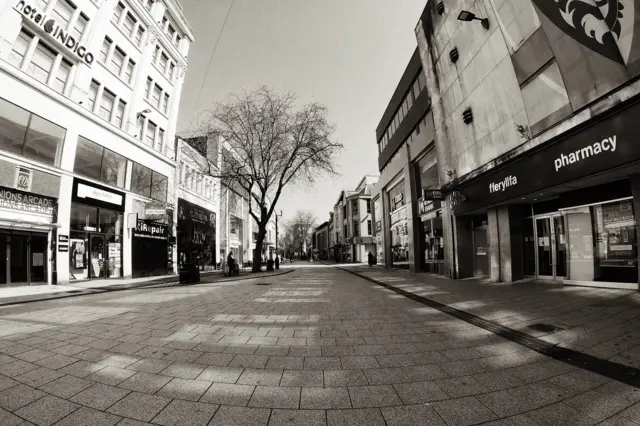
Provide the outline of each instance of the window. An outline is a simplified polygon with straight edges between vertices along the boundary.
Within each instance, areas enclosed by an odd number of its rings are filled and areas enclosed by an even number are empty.
[[[158,54],[160,50],[160,47],[157,45],[156,45],[153,53],[152,62],[155,64],[157,60]]]
[[[170,23],[167,28],[167,33],[170,39],[173,39],[173,37],[176,32],[176,31],[172,25]]]
[[[178,47],[180,42],[182,39],[183,38],[179,35],[178,35],[175,40],[174,44],[177,48]]]
[[[145,99],[149,99],[152,82],[152,80],[151,78],[147,78],[147,80],[145,88]]]
[[[119,2],[115,10],[114,14],[112,18],[112,23],[116,24],[117,25],[125,9],[125,7],[123,3]]]
[[[100,180],[110,185],[120,187],[124,187],[125,182],[127,158],[104,148],[101,171]]]
[[[19,107],[0,98],[0,148],[6,151],[21,155],[30,116],[29,112]]]
[[[69,76],[72,65],[70,62],[65,59],[62,59],[56,72],[56,76],[52,84],[52,88],[57,92],[61,94],[63,93]]]
[[[171,80],[174,78],[175,66],[175,65],[172,61],[169,65],[169,69],[168,74],[169,80]]]
[[[89,111],[93,111],[97,96],[98,91],[99,89],[100,83],[95,80],[92,80],[89,90],[88,102],[86,106],[86,107]]]
[[[407,107],[407,111],[410,110],[413,105],[413,97],[411,92],[409,92],[406,97],[405,100]]]
[[[357,237],[360,236],[359,224],[358,221],[353,221],[353,227],[354,233],[353,231],[353,236]]]
[[[531,129],[531,134],[534,135],[565,117],[571,113],[571,108],[566,90],[557,63],[554,61],[532,79],[522,88],[522,92],[525,106]]]
[[[166,201],[168,182],[168,178],[161,174],[137,163],[133,163],[132,178],[131,191],[139,195],[152,198],[161,201]]]
[[[154,122],[148,121],[145,135],[145,139],[144,143],[148,146],[153,148],[154,144],[156,127],[157,127]]]
[[[162,148],[164,143],[164,133],[165,133],[163,129],[159,129],[158,136],[158,151],[161,151]]]
[[[136,23],[136,19],[135,18],[132,14],[128,12],[125,19],[123,23],[123,31],[127,36],[131,37]]]
[[[162,108],[163,109],[161,109],[164,114],[167,114],[168,110],[169,98],[170,98],[169,94],[165,93],[163,97]]]
[[[133,74],[135,66],[135,62],[133,60],[129,60],[126,67],[125,72],[124,78],[125,82],[130,84],[132,81]]]
[[[116,110],[115,121],[115,125],[120,128],[124,127],[123,126],[123,119],[125,112],[126,106],[126,102],[122,100],[119,100],[118,107]]]
[[[109,66],[112,72],[119,76],[122,70],[126,54],[118,47],[116,47],[111,57]]]
[[[100,62],[105,63],[106,63],[109,50],[111,46],[112,42],[112,41],[109,37],[105,37],[101,48],[99,54],[99,58]]]
[[[75,157],[74,168],[74,172],[93,179],[99,180],[101,175],[102,158],[104,149],[103,147],[80,136],[78,140]]]
[[[158,66],[163,73],[167,72],[166,71],[169,58],[168,57],[166,54],[162,53],[160,57],[160,60]]]
[[[366,200],[366,210],[367,214],[370,214],[371,212],[371,200]]]
[[[57,158],[58,150],[62,145],[66,133],[65,129],[51,122],[33,114],[32,114],[27,132],[22,155],[25,157],[48,164],[55,164]]]
[[[76,7],[68,2],[67,0],[57,0],[53,10],[54,16],[57,22],[61,28],[66,29]]]
[[[425,73],[421,71],[418,77],[418,81],[420,89],[420,91],[424,90],[424,89],[426,86],[426,80]]]
[[[16,67],[20,68],[25,55],[29,45],[33,39],[33,35],[22,29],[19,34],[14,44],[11,52],[9,58],[9,62],[13,64]]]
[[[57,55],[58,54],[41,42],[39,42],[34,52],[26,72],[42,83],[46,84],[54,61]]]
[[[80,13],[80,14],[77,19],[71,32],[71,34],[76,41],[77,42],[79,42],[89,20],[89,19],[84,13]]]
[[[155,107],[159,109],[160,107],[160,102],[161,94],[162,90],[161,87],[156,84],[155,83],[152,95],[152,102],[151,102]]]
[[[371,220],[367,220],[367,235],[372,235],[372,222]]]
[[[137,30],[135,37],[135,40],[138,46],[141,46],[145,31],[145,28],[140,25]]]
[[[97,112],[100,117],[107,121],[111,121],[111,115],[114,107],[115,99],[115,95],[105,88],[103,91],[102,97],[99,108],[98,112]]]

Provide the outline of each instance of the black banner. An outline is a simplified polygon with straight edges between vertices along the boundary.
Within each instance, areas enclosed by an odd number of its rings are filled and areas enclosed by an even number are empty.
[[[480,209],[522,196],[602,172],[640,160],[640,144],[637,139],[636,123],[640,122],[640,104],[636,104],[628,108],[595,123],[579,132],[536,150],[526,153],[518,159],[505,166],[466,185],[456,188],[461,194],[462,201],[453,208],[455,214],[460,214]]]
[[[133,232],[133,236],[139,238],[159,239],[164,240],[168,240],[168,226],[163,224],[156,223],[142,220],[139,219],[136,228]]]

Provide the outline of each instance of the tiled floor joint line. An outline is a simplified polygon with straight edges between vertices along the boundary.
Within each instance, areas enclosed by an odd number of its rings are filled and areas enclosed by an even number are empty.
[[[640,389],[640,369],[624,365],[574,350],[557,346],[521,332],[436,301],[401,289],[348,269],[337,267],[339,269],[395,292],[408,298],[474,325],[489,331],[495,334],[539,353],[574,366],[590,371]]]

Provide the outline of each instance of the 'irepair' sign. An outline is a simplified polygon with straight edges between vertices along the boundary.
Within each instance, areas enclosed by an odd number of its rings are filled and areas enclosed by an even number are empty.
[[[637,135],[637,124],[640,120],[640,104],[635,104],[599,120],[585,128],[566,137],[561,137],[545,146],[526,152],[520,157],[496,170],[465,185],[455,189],[463,195],[465,200],[454,207],[454,214],[462,214],[483,209],[489,206],[500,204],[531,194],[537,194],[549,188],[640,161],[640,146]]]
[[[14,8],[52,38],[61,44],[72,53],[76,55],[85,62],[89,66],[94,62],[94,55],[87,51],[86,47],[81,44],[53,19],[49,18],[35,7],[22,0],[20,0]]]

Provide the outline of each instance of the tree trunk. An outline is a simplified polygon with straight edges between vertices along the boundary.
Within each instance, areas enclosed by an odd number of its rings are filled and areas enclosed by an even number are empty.
[[[256,246],[253,252],[253,259],[252,272],[261,272],[262,254],[262,247],[266,233],[266,225],[258,224],[258,235],[256,241]]]

